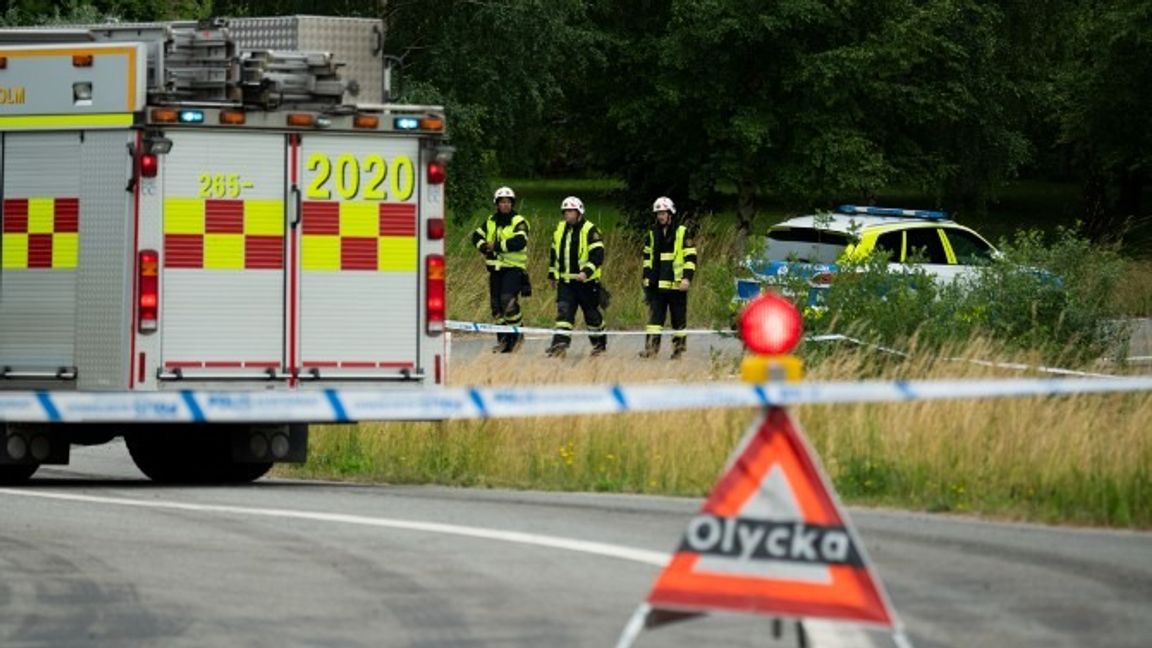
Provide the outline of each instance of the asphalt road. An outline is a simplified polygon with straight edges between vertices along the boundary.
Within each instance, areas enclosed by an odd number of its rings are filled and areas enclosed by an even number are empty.
[[[242,488],[160,488],[141,480],[120,444],[76,450],[70,468],[44,468],[28,487],[0,490],[0,647],[246,646],[611,646],[632,610],[648,591],[665,552],[674,546],[698,501],[672,498],[332,484],[269,480]],[[1152,534],[1060,529],[881,511],[852,510],[853,517],[916,646],[1148,646],[1152,630]],[[718,616],[665,627],[643,635],[638,646],[796,646],[795,638],[774,642],[768,619],[743,616]],[[809,646],[870,645],[859,632],[814,624]]]

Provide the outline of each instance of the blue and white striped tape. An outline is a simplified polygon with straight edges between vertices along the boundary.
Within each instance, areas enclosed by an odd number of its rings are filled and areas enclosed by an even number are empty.
[[[0,392],[0,422],[329,422],[537,417],[829,403],[917,401],[959,399],[1057,396],[1152,391],[1152,376],[1133,377],[1044,379],[825,382],[759,385],[704,383],[667,385],[560,385],[495,388],[448,388],[440,390],[397,392],[365,390],[341,390],[278,392],[203,392],[191,391],[152,393],[36,392]]]

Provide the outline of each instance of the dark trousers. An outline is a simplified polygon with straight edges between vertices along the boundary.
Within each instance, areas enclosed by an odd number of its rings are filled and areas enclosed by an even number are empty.
[[[557,289],[557,315],[556,328],[570,331],[574,326],[577,309],[582,310],[585,322],[589,331],[604,331],[603,317],[600,309],[601,289],[599,281],[582,282],[559,282]],[[590,342],[594,348],[606,349],[607,337],[603,335],[590,335]],[[569,345],[572,337],[559,332],[553,337],[552,345]]]
[[[525,277],[523,270],[516,268],[503,268],[489,272],[489,287],[491,312],[496,324],[520,325],[522,318],[519,300]],[[497,342],[510,348],[518,342],[522,335],[515,333],[497,333]]]
[[[674,347],[681,349],[686,348],[686,334],[682,333],[687,329],[687,291],[658,289],[648,291],[649,320],[647,328],[646,348],[658,351],[666,319],[670,313],[672,327],[674,331],[673,338]]]

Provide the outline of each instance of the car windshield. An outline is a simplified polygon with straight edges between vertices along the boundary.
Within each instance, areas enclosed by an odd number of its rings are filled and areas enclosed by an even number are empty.
[[[836,263],[852,240],[849,234],[813,228],[782,228],[771,229],[768,234],[767,258],[774,260],[795,260],[810,263]]]

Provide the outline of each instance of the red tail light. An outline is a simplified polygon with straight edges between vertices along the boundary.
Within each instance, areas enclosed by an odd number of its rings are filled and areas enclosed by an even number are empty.
[[[143,250],[139,252],[138,274],[137,319],[139,333],[155,332],[158,328],[159,284],[159,264],[158,253],[153,250]]]
[[[427,168],[427,180],[429,184],[443,184],[446,180],[446,170],[444,164],[437,162],[430,162]]]
[[[443,255],[434,254],[426,256],[426,327],[428,335],[438,335],[444,332],[445,328],[446,303],[445,286],[445,263]]]
[[[432,218],[427,221],[427,235],[430,240],[440,240],[444,238],[445,234],[445,221],[441,218]]]
[[[158,156],[150,153],[145,153],[140,156],[139,168],[141,177],[151,178],[156,177],[158,170]]]

